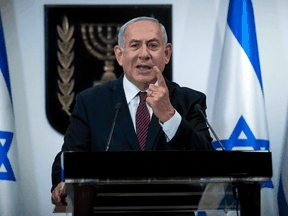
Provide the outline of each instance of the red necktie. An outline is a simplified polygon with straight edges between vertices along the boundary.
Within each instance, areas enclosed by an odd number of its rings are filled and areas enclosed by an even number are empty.
[[[145,147],[146,140],[148,131],[148,128],[150,120],[150,115],[148,109],[146,105],[147,92],[139,92],[138,94],[140,98],[140,102],[137,109],[136,116],[136,131],[139,144],[142,151],[144,151]]]

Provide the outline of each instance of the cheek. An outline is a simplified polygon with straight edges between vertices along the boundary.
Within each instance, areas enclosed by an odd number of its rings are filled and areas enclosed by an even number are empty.
[[[134,63],[137,59],[137,57],[135,56],[130,55],[126,55],[123,59],[125,63],[126,67],[132,67]]]
[[[161,55],[160,57],[159,55],[157,59],[156,57],[156,61],[155,64],[158,65],[159,70],[161,68],[165,69],[164,68],[166,63],[166,59],[165,56]]]

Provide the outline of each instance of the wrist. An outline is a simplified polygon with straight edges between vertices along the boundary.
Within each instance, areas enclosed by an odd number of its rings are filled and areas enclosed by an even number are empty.
[[[175,109],[173,107],[172,110],[167,112],[167,114],[162,116],[164,117],[160,119],[159,117],[159,121],[163,124],[169,120],[173,117],[175,113]]]

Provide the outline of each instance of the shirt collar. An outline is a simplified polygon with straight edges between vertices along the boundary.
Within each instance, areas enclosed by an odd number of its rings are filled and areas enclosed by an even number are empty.
[[[125,73],[124,75],[123,82],[123,86],[126,98],[126,99],[128,105],[131,101],[141,90],[126,78]],[[158,82],[156,82],[155,85],[158,85]],[[148,92],[148,88],[147,90],[144,91],[147,92]]]

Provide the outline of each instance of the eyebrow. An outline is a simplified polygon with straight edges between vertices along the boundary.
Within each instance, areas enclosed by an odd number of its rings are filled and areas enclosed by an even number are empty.
[[[160,41],[158,39],[154,38],[150,40],[147,42],[149,43],[154,41],[160,44]],[[137,43],[141,42],[141,40],[133,39],[128,43],[130,44],[136,42]]]
[[[136,42],[136,43],[141,42],[140,40],[132,39],[133,40],[129,41],[129,44]]]
[[[151,42],[155,41],[156,42],[160,44],[160,41],[158,39],[154,38],[150,40],[149,39],[148,43]]]

